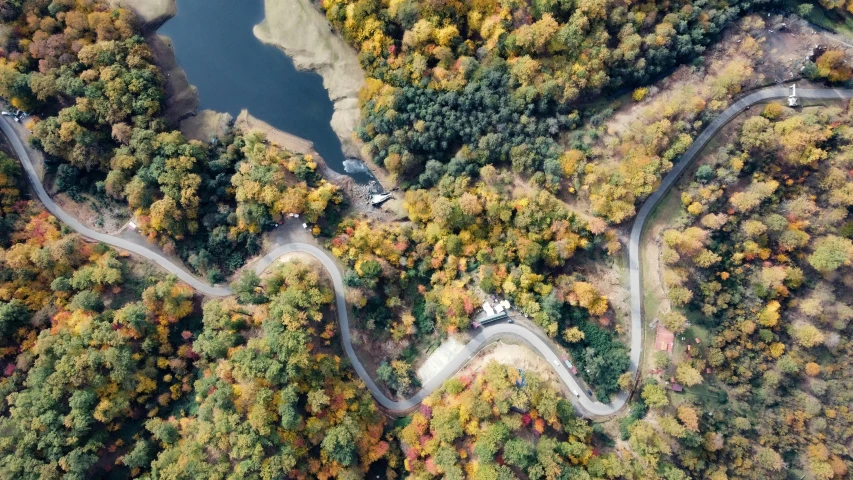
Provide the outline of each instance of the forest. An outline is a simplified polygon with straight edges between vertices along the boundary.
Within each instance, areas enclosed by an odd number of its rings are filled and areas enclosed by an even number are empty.
[[[491,361],[485,367],[485,371],[474,379],[465,376],[447,381],[441,388],[426,399],[407,425],[397,431],[406,469],[412,473],[412,478],[424,479],[441,478],[461,480],[465,478],[507,480],[521,477],[534,479],[583,478],[615,479],[628,473],[625,465],[614,453],[599,455],[589,442],[596,430],[587,422],[577,417],[571,404],[533,374]]]
[[[676,334],[699,327],[710,331],[711,343],[702,354],[686,355],[671,365],[666,356],[655,359],[685,385],[700,385],[710,381],[724,386],[728,400],[722,405],[706,396],[695,406],[706,412],[700,427],[683,429],[668,424],[673,413],[680,418],[685,405],[670,405],[664,389],[652,382],[641,391],[646,404],[654,409],[656,420],[637,422],[647,436],[670,447],[646,453],[648,465],[671,461],[690,476],[719,475],[725,465],[731,478],[776,478],[788,467],[814,479],[844,478],[849,468],[847,449],[851,436],[851,341],[853,257],[853,156],[853,135],[850,105],[805,106],[800,112],[772,103],[745,117],[731,140],[713,151],[685,184],[680,197],[683,218],[662,233],[662,260],[666,265],[663,276],[672,310],[661,318]],[[699,374],[709,368],[714,377]]]
[[[561,179],[560,157],[563,151],[555,140],[557,134],[578,125],[580,108],[593,96],[649,82],[663,76],[675,66],[698,57],[725,27],[747,11],[776,5],[771,1],[700,2],[633,2],[578,0],[499,1],[495,0],[428,2],[409,0],[324,0],[322,4],[328,20],[356,49],[368,79],[360,95],[363,122],[357,134],[366,144],[364,153],[396,177],[404,185],[431,187],[430,178],[445,171],[471,173],[488,164],[512,166],[513,170],[536,178],[537,183],[557,188]]]
[[[355,47],[368,79],[360,95],[364,152],[402,187],[399,221],[349,214],[342,189],[323,178],[317,159],[280,148],[257,134],[233,130],[209,143],[186,139],[165,117],[164,79],[130,12],[98,0],[0,0],[0,96],[29,114],[30,146],[46,154],[48,188],[78,201],[118,202],[137,220],[141,232],[213,284],[231,279],[232,296],[210,300],[140,259],[79,237],[30,199],[19,162],[0,152],[0,478],[293,479],[434,478],[491,480],[800,478],[830,480],[851,475],[853,344],[853,104],[830,103],[791,109],[775,102],[752,109],[733,122],[673,195],[673,210],[658,242],[665,298],[655,321],[682,339],[674,353],[653,350],[635,389],[616,299],[588,265],[618,266],[625,224],[702,129],[744,89],[757,86],[765,56],[762,18],[746,14],[778,5],[767,1],[627,2],[580,0],[324,0],[320,5],[333,28]],[[578,416],[567,392],[533,371],[493,362],[473,363],[400,418],[381,411],[343,352],[332,285],[320,266],[303,258],[287,258],[260,274],[240,267],[261,250],[261,237],[290,213],[300,213],[341,263],[355,342],[372,352],[376,381],[391,397],[406,398],[420,388],[416,367],[429,347],[476,328],[472,320],[484,298],[507,299],[529,327],[538,329],[567,351],[596,402],[609,402],[618,392],[634,390],[631,404],[613,418],[594,423]],[[802,77],[817,83],[846,84],[853,74],[843,50],[822,49],[802,65]],[[726,27],[742,16],[738,38],[712,60],[698,59]],[[673,81],[662,94],[648,96],[652,83],[689,61],[693,81]],[[626,97],[634,117],[625,121],[603,97]],[[821,2],[828,10],[848,8],[843,2]]]
[[[450,380],[424,403],[405,425],[390,426],[338,350],[337,322],[329,307],[334,295],[318,267],[297,261],[280,263],[261,277],[244,276],[234,286],[236,296],[200,303],[187,286],[145,268],[102,245],[88,243],[64,230],[35,203],[25,199],[17,163],[0,154],[0,217],[11,233],[0,245],[0,325],[3,335],[0,416],[0,469],[4,478],[227,478],[362,478],[371,467],[385,479],[405,470],[420,478],[563,478],[565,473],[615,479],[626,471],[613,454],[597,455],[592,445],[595,429],[586,421],[575,416],[572,405],[534,375],[492,362],[481,377]]]
[[[260,235],[290,213],[304,214],[310,222],[334,217],[343,200],[338,188],[322,179],[312,158],[282,150],[254,134],[233,131],[209,144],[187,139],[164,119],[163,75],[156,66],[150,50],[136,30],[134,14],[122,8],[112,9],[103,1],[49,0],[2,2],[1,19],[14,29],[4,36],[0,61],[0,94],[15,107],[33,114],[27,124],[32,130],[31,145],[45,152],[56,189],[77,199],[85,192],[102,202],[117,200],[124,203],[135,217],[142,233],[159,243],[167,253],[176,252],[192,270],[214,283],[221,282],[260,250]]]
[[[576,255],[605,257],[618,251],[621,245],[602,219],[578,217],[545,190],[514,196],[511,174],[486,165],[479,173],[477,182],[464,175],[455,178],[445,175],[436,188],[406,191],[404,203],[409,222],[406,226],[377,224],[369,221],[347,219],[340,223],[338,235],[329,242],[330,250],[349,265],[343,280],[348,287],[347,300],[354,307],[359,326],[372,335],[379,334],[414,352],[419,339],[468,330],[482,295],[496,295],[509,299],[517,310],[528,316],[550,336],[565,342],[575,353],[587,379],[599,388],[596,394],[603,402],[619,390],[617,379],[628,367],[627,351],[609,330],[605,330],[594,320],[610,310],[606,297],[578,273],[569,273],[568,262]],[[392,390],[406,395],[416,384],[405,349],[377,370],[377,374]]]

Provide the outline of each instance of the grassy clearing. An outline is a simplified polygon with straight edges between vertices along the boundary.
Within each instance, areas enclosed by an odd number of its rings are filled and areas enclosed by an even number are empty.
[[[828,10],[823,8],[818,2],[810,3],[813,7],[808,15],[801,17],[809,22],[820,27],[837,33],[853,39],[853,16],[843,11]],[[798,14],[798,7],[802,2],[790,0],[786,2],[788,10]]]

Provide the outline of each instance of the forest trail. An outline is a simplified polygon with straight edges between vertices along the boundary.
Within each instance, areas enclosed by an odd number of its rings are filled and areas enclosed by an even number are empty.
[[[552,341],[542,333],[528,329],[517,324],[503,323],[491,324],[480,329],[471,341],[411,398],[397,401],[388,398],[370,376],[358,358],[352,344],[348,314],[341,271],[329,254],[317,246],[304,243],[278,244],[252,266],[257,273],[262,272],[282,255],[294,252],[302,252],[317,258],[328,272],[334,287],[338,317],[344,349],[358,375],[381,406],[392,413],[404,413],[412,409],[460,369],[484,347],[504,337],[513,337],[537,351],[551,366],[570,391],[579,393],[568,397],[582,413],[588,416],[606,416],[617,412],[626,404],[629,394],[622,392],[606,405],[588,397],[562,362]],[[642,205],[632,227],[629,245],[629,259],[631,302],[631,322],[630,371],[636,374],[642,353],[642,291],[640,252],[640,240],[648,218],[660,201],[716,133],[736,116],[751,105],[788,96],[789,89],[784,87],[769,87],[752,93],[738,100],[721,113],[697,138],[661,182],[658,188]],[[222,297],[230,295],[232,291],[226,286],[210,285],[194,276],[182,267],[147,247],[110,235],[94,231],[64,211],[50,198],[41,182],[31,161],[28,151],[7,118],[3,116],[0,127],[19,157],[29,180],[39,199],[50,213],[84,237],[137,254],[157,264],[204,295]],[[798,90],[799,98],[816,100],[853,99],[853,90],[831,89]]]

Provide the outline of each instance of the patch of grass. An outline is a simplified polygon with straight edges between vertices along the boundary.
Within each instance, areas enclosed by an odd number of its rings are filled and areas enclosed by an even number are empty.
[[[684,393],[670,395],[672,406],[676,407],[685,401],[697,405],[701,405],[708,410],[717,410],[727,403],[728,396],[722,384],[717,381],[713,373],[709,374],[702,370],[703,383],[690,387],[685,387]],[[692,324],[683,334],[677,336],[676,348],[673,357],[673,364],[677,364],[685,359],[685,345],[691,345],[691,356],[706,359],[711,344],[712,336],[710,329],[706,326],[698,323],[701,313],[694,311],[687,311],[686,315]],[[694,338],[699,338],[701,343],[697,345]],[[681,341],[682,336],[685,340]]]
[[[399,417],[394,420],[391,426],[391,429],[400,429],[404,428],[409,425],[412,421],[412,415],[408,415],[403,417]]]
[[[799,15],[798,6],[803,3],[810,3],[812,6],[811,12],[803,18],[809,22],[820,27],[840,34],[853,39],[853,16],[844,11],[836,10],[827,10],[817,2],[801,2],[793,0],[787,0],[786,6],[790,12],[794,13]]]

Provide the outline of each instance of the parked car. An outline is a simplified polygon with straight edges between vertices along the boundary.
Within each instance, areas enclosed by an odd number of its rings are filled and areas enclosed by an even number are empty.
[[[571,390],[574,395],[579,398],[580,396],[579,392],[578,392],[574,389]]]
[[[577,369],[568,358],[564,357],[564,361],[567,367],[571,373],[576,375],[577,373]]]

